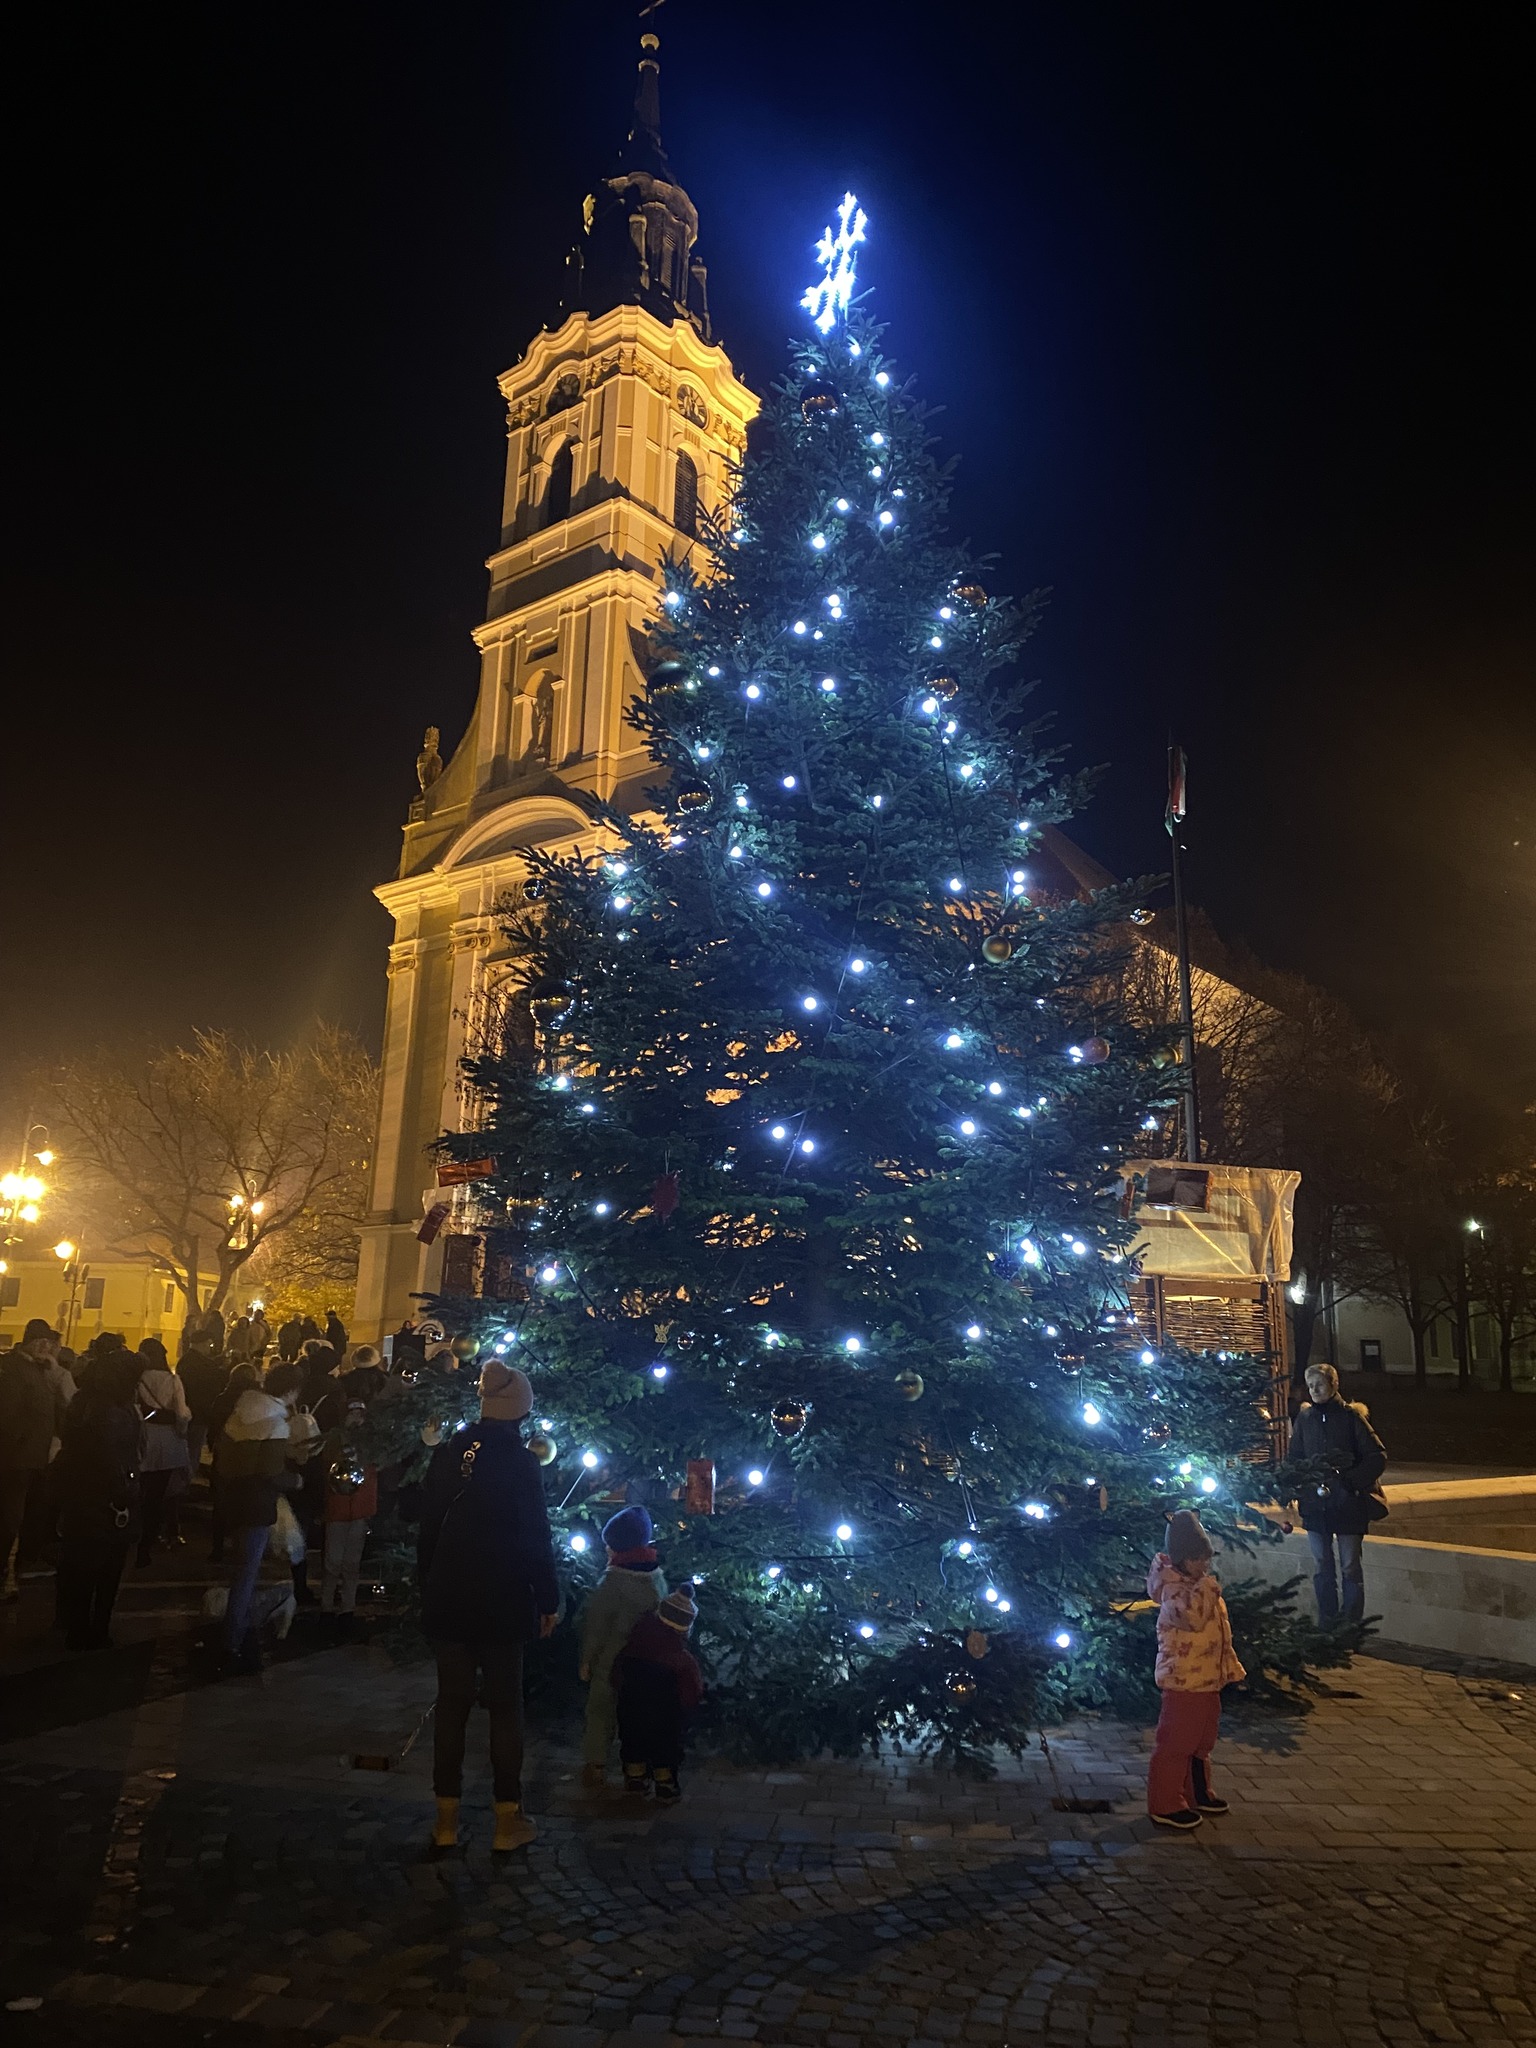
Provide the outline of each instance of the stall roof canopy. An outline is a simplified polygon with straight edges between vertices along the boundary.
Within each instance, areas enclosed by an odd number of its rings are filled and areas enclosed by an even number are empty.
[[[1294,1197],[1301,1175],[1293,1170],[1168,1161],[1135,1161],[1119,1167],[1124,1181],[1122,1213],[1140,1227],[1129,1253],[1145,1276],[1287,1282],[1291,1269]]]

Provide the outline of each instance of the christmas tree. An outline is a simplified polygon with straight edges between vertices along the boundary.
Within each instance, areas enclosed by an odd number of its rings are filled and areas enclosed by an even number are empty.
[[[538,1050],[478,1060],[483,1125],[447,1149],[496,1156],[489,1249],[528,1272],[525,1302],[439,1301],[441,1314],[529,1371],[561,1562],[577,1595],[602,1570],[601,1523],[625,1497],[650,1505],[668,1578],[697,1580],[712,1716],[740,1749],[768,1756],[906,1737],[973,1765],[1074,1704],[1150,1698],[1150,1615],[1131,1611],[1170,1508],[1197,1503],[1217,1534],[1233,1537],[1263,1438],[1263,1372],[1247,1360],[1158,1356],[1134,1325],[1117,1168],[1166,1105],[1170,1081],[1113,1003],[1114,966],[1139,889],[1054,898],[1039,886],[1040,827],[1068,815],[1082,791],[1022,720],[1015,664],[1038,607],[987,595],[972,560],[944,536],[948,481],[923,412],[851,287],[863,219],[850,199],[821,247],[825,274],[733,493],[686,560],[668,562],[647,695],[631,712],[659,771],[649,814],[600,813],[602,847],[589,858],[534,858],[527,903],[509,914]],[[1271,1595],[1233,1600],[1245,1660],[1296,1674],[1306,1638]]]

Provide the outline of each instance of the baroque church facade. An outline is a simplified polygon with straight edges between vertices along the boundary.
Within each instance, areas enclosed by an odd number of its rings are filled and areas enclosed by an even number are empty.
[[[474,632],[480,666],[479,694],[468,727],[445,765],[431,730],[417,766],[422,792],[409,808],[398,874],[375,892],[395,922],[389,957],[379,1119],[353,1329],[360,1341],[376,1341],[413,1314],[417,1294],[473,1286],[479,1249],[470,1187],[440,1188],[433,1141],[476,1121],[460,1064],[496,1034],[516,968],[499,913],[523,891],[527,850],[590,851],[601,842],[592,800],[638,810],[655,772],[623,713],[642,689],[646,631],[655,615],[663,557],[683,557],[695,542],[699,511],[721,503],[758,406],[709,329],[706,271],[696,255],[697,213],[670,166],[660,141],[658,38],[642,36],[634,125],[613,171],[587,199],[561,325],[541,333],[498,383],[507,404],[507,455],[499,548],[490,556],[487,618]]]

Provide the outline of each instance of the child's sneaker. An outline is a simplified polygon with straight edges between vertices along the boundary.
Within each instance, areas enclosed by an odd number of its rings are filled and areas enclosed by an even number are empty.
[[[643,1798],[649,1790],[649,1775],[647,1767],[643,1764],[624,1764],[624,1789],[626,1794]]]
[[[1194,1806],[1202,1815],[1224,1815],[1230,1811],[1229,1803],[1214,1793],[1203,1758],[1194,1758],[1191,1764],[1191,1773],[1195,1795]]]
[[[681,1798],[681,1787],[673,1771],[659,1767],[654,1771],[654,1795],[659,1802],[675,1802]]]
[[[1155,1825],[1178,1831],[1191,1831],[1202,1825],[1202,1817],[1199,1812],[1187,1809],[1168,1814],[1151,1814],[1149,1817]]]

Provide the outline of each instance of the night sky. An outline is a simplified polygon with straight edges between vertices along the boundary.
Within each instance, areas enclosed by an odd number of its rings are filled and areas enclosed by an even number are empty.
[[[815,236],[847,184],[872,216],[862,281],[960,457],[955,526],[999,560],[992,589],[1055,591],[1027,669],[1075,760],[1108,764],[1098,799],[1072,830],[1104,862],[1134,873],[1163,867],[1163,748],[1172,723],[1191,755],[1190,887],[1222,933],[1335,989],[1418,1058],[1512,1108],[1536,1097],[1536,694],[1532,682],[1528,252],[1517,10],[1102,5],[790,8],[668,0],[661,16],[663,135],[699,211],[717,331],[757,389],[781,370]],[[9,1070],[100,1042],[226,1025],[278,1044],[324,1014],[378,1039],[388,923],[369,890],[392,873],[423,725],[456,742],[470,708],[504,443],[496,377],[553,313],[582,198],[629,124],[635,11],[606,0],[426,7],[332,4],[57,16],[11,47],[22,170],[13,186],[11,536],[5,551],[7,840],[0,1054]]]

